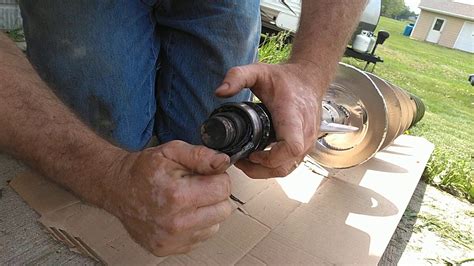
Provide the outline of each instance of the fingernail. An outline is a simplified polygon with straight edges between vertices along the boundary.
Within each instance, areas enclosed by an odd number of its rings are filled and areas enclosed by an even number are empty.
[[[218,88],[217,88],[215,92],[218,94],[223,93],[230,88],[230,85],[228,83],[224,83]]]
[[[211,167],[214,169],[219,169],[226,165],[230,163],[230,159],[227,155],[223,154],[223,155],[218,157],[220,158],[215,160],[211,163]]]

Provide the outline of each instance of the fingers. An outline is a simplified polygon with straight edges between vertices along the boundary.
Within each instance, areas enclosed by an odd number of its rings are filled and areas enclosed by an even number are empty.
[[[224,172],[230,165],[230,158],[226,154],[215,152],[217,151],[201,146],[197,146],[186,143],[182,141],[171,141],[161,146],[160,149],[161,153],[168,159],[173,161],[181,165],[185,168],[195,173],[206,175],[210,175]]]
[[[210,238],[217,233],[220,227],[220,224],[216,224],[212,226],[195,232],[194,233],[191,238],[191,243],[198,243],[206,240]]]
[[[304,154],[304,150],[303,146],[298,143],[291,144],[286,141],[280,141],[273,146],[270,150],[266,151],[262,151],[256,152],[251,154],[249,158],[251,162],[270,168],[276,168],[281,167],[289,163],[293,163],[299,159]]]
[[[177,243],[173,243],[169,244],[158,252],[153,252],[157,256],[161,257],[170,255],[175,254],[185,254],[198,247],[200,243],[205,241],[209,239],[213,236],[218,232],[220,225],[216,224],[204,229],[195,231],[190,234],[186,234],[177,236],[178,239],[182,239]]]
[[[162,209],[166,214],[175,214],[187,210],[192,210],[200,207],[211,206],[226,200],[230,197],[231,183],[230,178],[227,173],[223,174],[206,176],[198,176],[198,175],[176,178],[178,179],[170,180],[168,184],[162,184],[163,188],[161,193],[159,196],[159,203],[157,207]]]
[[[187,252],[197,243],[209,238],[218,230],[218,224],[224,221],[230,214],[233,208],[229,201],[230,189],[230,177],[224,172],[229,163],[229,157],[224,154],[219,154],[215,151],[201,146],[195,146],[179,141],[173,141],[166,144],[140,152],[138,156],[132,158],[131,165],[126,164],[129,169],[126,173],[127,178],[121,187],[124,192],[117,215],[134,238],[147,249],[159,256]]]
[[[284,167],[284,164],[292,163],[303,156],[305,152],[305,141],[303,133],[303,125],[301,120],[294,119],[291,123],[285,124],[281,122],[276,129],[278,133],[277,137],[282,140],[272,146],[270,150],[252,153],[249,158],[251,162],[270,168]]]
[[[251,88],[255,86],[258,81],[262,79],[264,75],[264,71],[262,69],[263,64],[251,64],[253,65],[240,66],[231,68],[227,73],[221,86],[215,92],[217,96],[222,97],[228,97],[232,96],[236,94],[245,88]]]
[[[191,231],[197,231],[205,229],[216,225],[222,223],[225,219],[229,217],[232,211],[232,206],[228,199],[217,204],[198,208],[192,211],[185,212],[180,215],[173,217],[173,219],[167,222],[165,226],[168,233],[177,235]]]
[[[295,161],[286,163],[280,166],[275,168],[271,168],[258,164],[252,162],[247,160],[241,160],[235,164],[240,169],[247,175],[252,178],[257,179],[262,179],[278,177],[283,177],[288,175],[299,166],[300,160]]]
[[[207,228],[223,222],[231,215],[232,211],[232,206],[229,199],[227,199],[219,203],[211,206],[201,207],[195,210],[194,213],[189,213],[182,218],[193,224],[192,230],[199,230]]]
[[[226,200],[229,198],[231,191],[231,183],[230,178],[227,173],[211,176],[191,176],[187,182],[189,188],[185,190],[186,196],[185,196],[188,200],[188,206],[193,208],[198,207],[211,206]]]

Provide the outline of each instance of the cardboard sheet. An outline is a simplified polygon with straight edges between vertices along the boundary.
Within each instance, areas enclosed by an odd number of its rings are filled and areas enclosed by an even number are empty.
[[[303,164],[288,177],[268,180],[251,180],[235,167],[228,170],[232,178],[232,192],[237,200],[233,214],[222,225],[217,235],[188,254],[158,258],[143,249],[131,239],[118,219],[104,211],[84,203],[58,186],[31,172],[20,174],[10,184],[41,217],[39,221],[44,225],[55,239],[63,242],[71,248],[106,264],[121,265],[220,265],[317,264],[377,264],[385,249],[411,197],[434,147],[426,139],[410,136],[401,136],[391,146],[363,165],[346,170],[330,171],[326,177],[309,162]]]

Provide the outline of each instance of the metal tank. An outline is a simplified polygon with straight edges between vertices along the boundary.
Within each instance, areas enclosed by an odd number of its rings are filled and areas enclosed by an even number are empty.
[[[301,12],[301,0],[262,0],[260,5],[261,9],[262,24],[265,30],[276,31],[286,30],[293,33],[296,32]],[[360,21],[351,39],[350,44],[354,40],[355,36],[363,30],[373,32],[376,28],[379,22],[381,11],[381,0],[369,0],[361,16]]]

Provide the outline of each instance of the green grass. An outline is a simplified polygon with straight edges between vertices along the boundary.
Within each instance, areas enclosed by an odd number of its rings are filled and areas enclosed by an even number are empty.
[[[378,29],[388,31],[391,35],[384,45],[378,47],[377,54],[383,58],[385,62],[377,65],[374,73],[383,78],[419,96],[424,102],[427,109],[424,119],[407,133],[424,137],[435,144],[436,148],[423,175],[423,179],[427,182],[449,192],[454,195],[474,201],[474,179],[473,175],[474,139],[474,89],[467,80],[469,74],[474,73],[474,55],[464,52],[424,42],[411,39],[402,35],[406,23],[382,17]],[[289,47],[283,47],[276,36],[267,41],[261,49],[260,57],[262,61],[274,63],[281,62],[289,53]],[[353,59],[344,58],[343,61],[361,68],[366,64]]]
[[[432,214],[424,213],[419,215],[418,213],[417,218],[421,221],[414,226],[415,231],[420,231],[424,228],[441,236],[442,238],[463,246],[470,250],[474,250],[474,239],[471,234],[459,230],[454,226],[445,220]]]
[[[284,43],[289,34],[288,32],[283,32],[279,34],[271,36],[266,36],[264,40],[259,49],[259,57],[260,61],[271,64],[275,64],[284,61],[289,57],[291,50],[291,46]]]
[[[25,38],[24,33],[22,28],[20,28],[16,29],[10,30],[6,32],[7,34],[13,41],[18,42],[25,41]]]

